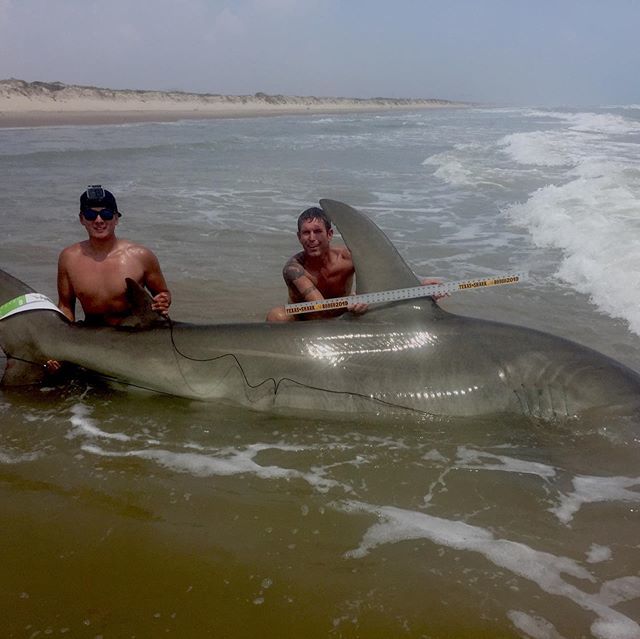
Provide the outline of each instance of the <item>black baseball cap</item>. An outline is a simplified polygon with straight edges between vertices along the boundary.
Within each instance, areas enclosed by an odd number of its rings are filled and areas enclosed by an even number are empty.
[[[113,194],[107,190],[103,189],[101,185],[89,185],[80,197],[80,212],[92,208],[106,208],[112,210],[120,216],[122,215],[118,210],[116,200]]]

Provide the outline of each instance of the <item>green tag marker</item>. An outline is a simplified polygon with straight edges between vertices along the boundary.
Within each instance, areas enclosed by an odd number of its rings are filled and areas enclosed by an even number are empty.
[[[0,307],[0,319],[3,319],[9,312],[13,311],[26,303],[26,295],[22,295],[7,302]]]
[[[47,296],[37,293],[26,293],[6,302],[0,306],[0,321],[12,315],[22,312],[34,310],[53,310],[62,314],[62,312]]]

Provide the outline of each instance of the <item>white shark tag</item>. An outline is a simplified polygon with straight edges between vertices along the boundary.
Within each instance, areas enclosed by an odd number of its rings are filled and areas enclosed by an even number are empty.
[[[15,298],[5,303],[0,306],[0,321],[18,313],[34,310],[53,310],[64,315],[60,309],[45,295],[37,293],[26,293]]]

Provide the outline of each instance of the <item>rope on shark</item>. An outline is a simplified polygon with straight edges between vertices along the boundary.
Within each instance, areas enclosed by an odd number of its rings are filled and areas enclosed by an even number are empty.
[[[320,311],[344,307],[357,302],[362,302],[370,304],[448,294],[454,292],[517,283],[527,278],[525,273],[516,273],[489,277],[456,281],[433,285],[420,286],[351,296],[320,301],[289,304],[285,306],[287,314],[297,314]],[[256,384],[250,382],[242,364],[234,353],[227,353],[207,358],[192,357],[182,352],[175,343],[172,320],[167,316],[170,328],[171,342],[176,353],[188,360],[198,362],[210,362],[229,357],[233,359],[247,387],[256,389],[270,382],[273,386],[274,397],[276,396],[283,382],[289,382],[303,388],[336,395],[354,397],[377,403],[384,406],[409,411],[423,415],[430,415],[430,413],[394,402],[390,402],[374,396],[350,391],[339,391],[307,384],[288,377],[283,377],[277,380],[273,377],[269,377]]]
[[[398,289],[328,300],[324,302],[307,302],[287,305],[287,312],[291,314],[322,310],[359,301],[370,303],[381,303],[449,293],[461,290],[467,290],[516,283],[527,277],[524,272],[478,279],[457,281],[439,284]],[[299,387],[332,395],[361,399],[385,407],[406,411],[425,416],[433,416],[429,412],[380,398],[373,395],[354,391],[341,391],[313,385],[288,377],[267,377],[255,384],[251,383],[242,364],[235,353],[231,352],[205,358],[201,358],[188,355],[179,349],[174,338],[174,323],[167,315],[165,319],[169,327],[171,344],[174,352],[184,359],[196,362],[210,362],[231,357],[239,371],[247,388],[256,389],[270,383],[275,398],[285,382]],[[38,293],[26,293],[10,300],[0,306],[0,320],[15,314],[33,310],[51,310],[61,312],[50,299]],[[157,389],[102,373],[102,378],[138,389],[161,392]],[[14,356],[15,360],[30,364],[37,364],[26,359]],[[188,380],[183,376],[185,383],[190,386]],[[162,393],[171,396],[170,391]]]
[[[274,396],[276,396],[283,382],[288,382],[299,387],[335,395],[354,397],[377,403],[383,406],[404,410],[430,417],[430,413],[397,403],[387,401],[377,397],[351,391],[341,391],[310,385],[288,377],[283,377],[277,380],[273,377],[269,377],[256,384],[250,382],[244,368],[235,353],[224,353],[215,357],[199,358],[188,355],[179,349],[174,338],[174,322],[167,316],[172,347],[177,354],[188,360],[198,362],[210,362],[225,358],[233,359],[245,383],[249,388],[256,389],[268,383],[272,383]],[[44,295],[36,293],[28,293],[17,297],[0,306],[0,320],[18,313],[34,310],[52,310],[62,313],[49,298]],[[129,381],[125,381],[109,375],[101,374],[102,378],[141,390],[160,391]],[[37,363],[24,358],[12,355],[12,359],[37,366]],[[430,289],[434,287],[418,287],[421,291],[421,297],[425,295],[424,289]],[[493,284],[476,284],[478,286],[495,285]],[[170,396],[170,393],[162,393]]]
[[[234,353],[224,353],[215,357],[200,358],[191,356],[181,351],[175,342],[173,330],[174,324],[171,318],[167,317],[172,347],[177,354],[187,360],[197,362],[210,362],[225,358],[231,358],[235,363],[242,376],[244,382],[249,388],[256,389],[271,381],[273,387],[274,397],[278,394],[281,384],[287,382],[303,388],[335,395],[346,396],[362,399],[379,404],[383,406],[407,411],[427,417],[434,417],[431,413],[401,404],[390,402],[374,396],[351,391],[341,391],[310,385],[288,377],[283,377],[277,380],[271,376],[256,384],[252,384],[249,380],[242,364]],[[170,396],[175,396],[170,393],[129,381],[124,380],[101,372],[99,376],[104,379],[120,385]],[[11,359],[36,366],[40,366],[37,362],[11,354]]]
[[[250,388],[255,389],[259,388],[265,384],[271,382],[273,386],[274,396],[277,396],[280,387],[283,382],[289,382],[299,387],[330,394],[358,398],[377,403],[383,406],[407,411],[428,417],[434,417],[431,413],[408,406],[384,400],[375,396],[351,391],[341,391],[310,385],[288,377],[282,377],[277,380],[273,377],[268,377],[256,384],[252,384],[249,380],[243,366],[237,356],[233,353],[224,353],[213,357],[199,358],[188,355],[180,350],[175,342],[173,329],[174,325],[173,321],[167,316],[170,332],[170,337],[172,346],[175,352],[182,357],[190,361],[199,362],[210,362],[226,358],[231,358],[235,363],[239,370],[246,385]]]

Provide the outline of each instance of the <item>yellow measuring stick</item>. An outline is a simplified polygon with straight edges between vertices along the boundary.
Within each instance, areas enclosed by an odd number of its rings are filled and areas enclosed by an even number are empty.
[[[527,278],[525,273],[517,273],[477,279],[463,280],[445,283],[355,295],[330,299],[289,304],[285,305],[285,312],[290,315],[339,309],[344,308],[356,303],[365,303],[370,304],[387,302],[449,294],[458,291],[469,290],[509,284],[515,284]]]

